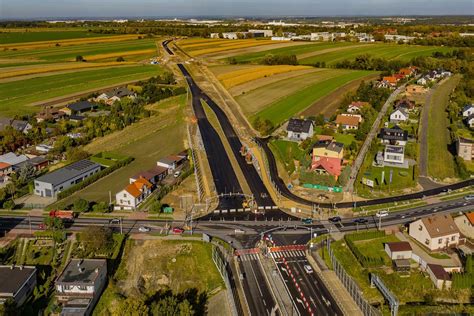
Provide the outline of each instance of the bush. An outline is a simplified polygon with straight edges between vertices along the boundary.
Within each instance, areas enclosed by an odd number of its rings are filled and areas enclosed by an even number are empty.
[[[77,62],[81,62],[85,61],[84,57],[80,55],[77,55],[75,59]]]
[[[126,60],[121,56],[120,56],[115,60],[118,62],[123,62]]]
[[[4,209],[8,209],[11,210],[15,208],[15,204],[13,200],[8,200],[3,203],[3,207]]]
[[[72,208],[74,212],[80,213],[87,212],[90,210],[90,206],[88,201],[84,199],[79,199],[74,202],[73,208]]]
[[[94,204],[92,208],[93,212],[106,213],[110,211],[110,209],[108,203],[104,202],[100,202],[96,204]]]

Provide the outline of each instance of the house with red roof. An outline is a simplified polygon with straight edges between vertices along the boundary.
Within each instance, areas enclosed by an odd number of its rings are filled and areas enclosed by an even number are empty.
[[[350,113],[359,113],[364,107],[368,107],[370,104],[367,102],[357,101],[353,101],[348,107],[347,112]]]
[[[324,157],[316,156],[313,160],[311,166],[311,170],[314,171],[319,174],[325,174],[333,176],[337,179],[341,174],[342,170],[342,160],[338,158],[328,157]]]
[[[0,162],[0,176],[10,175],[13,171],[13,168],[11,164],[4,162]]]
[[[137,209],[140,204],[151,194],[153,185],[146,178],[141,177],[136,180],[125,187],[125,189],[121,191],[116,194],[116,209],[121,210],[133,210]]]
[[[472,210],[471,212],[467,212],[460,216],[454,218],[455,223],[462,235],[471,239],[474,239],[474,213]]]

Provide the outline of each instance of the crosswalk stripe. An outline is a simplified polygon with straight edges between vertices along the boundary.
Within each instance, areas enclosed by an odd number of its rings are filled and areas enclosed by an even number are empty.
[[[301,256],[305,256],[304,252],[300,250],[299,252],[298,250],[299,255]]]

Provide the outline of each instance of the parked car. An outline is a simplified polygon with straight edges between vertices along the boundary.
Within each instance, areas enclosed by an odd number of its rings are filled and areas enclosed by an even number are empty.
[[[341,221],[341,217],[337,216],[333,217],[332,217],[327,220],[331,221],[329,222],[336,223]]]
[[[172,233],[175,234],[182,234],[184,231],[184,229],[178,227],[174,227],[173,229],[172,227]]]
[[[468,195],[463,198],[468,201],[473,200],[474,200],[474,195],[472,194]]]
[[[119,224],[120,223],[120,219],[116,218],[112,219],[109,221],[109,224]]]
[[[139,232],[145,233],[146,232],[150,232],[151,229],[150,228],[145,226],[142,226],[138,228]]]
[[[236,234],[245,234],[245,231],[241,229],[235,229],[234,232]]]
[[[363,218],[358,218],[353,221],[356,223],[361,223],[359,224],[367,223],[368,221],[367,219]]]
[[[311,224],[313,223],[313,219],[309,218],[304,218],[303,220],[302,218],[302,223],[307,224]]]
[[[376,217],[385,217],[389,215],[389,212],[386,210],[382,211],[378,211],[376,214]]]
[[[304,265],[304,269],[306,273],[311,274],[309,273],[313,273],[313,270],[311,266],[309,265]]]

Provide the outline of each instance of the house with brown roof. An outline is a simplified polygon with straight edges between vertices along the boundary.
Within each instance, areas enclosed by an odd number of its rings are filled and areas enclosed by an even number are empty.
[[[447,272],[441,265],[433,264],[427,264],[427,268],[426,271],[434,284],[438,289],[443,289],[443,288],[447,289],[451,288],[451,283],[452,283],[450,275]]]
[[[430,217],[422,218],[409,224],[409,235],[432,251],[444,249],[455,246],[459,243],[460,233],[452,217],[448,214],[436,215]]]
[[[470,211],[472,212],[467,212],[462,215],[458,216],[454,219],[454,221],[459,230],[460,230],[461,234],[471,239],[474,239],[474,212]]]
[[[168,173],[168,168],[157,166],[153,168],[146,171],[143,171],[136,174],[128,179],[130,180],[130,184],[134,182],[140,178],[143,178],[147,180],[154,185],[158,184],[161,181],[165,178]]]
[[[385,251],[390,258],[392,260],[407,259],[411,259],[412,253],[412,248],[409,242],[403,241],[400,242],[389,242],[385,244]]]
[[[364,108],[369,106],[370,104],[367,102],[357,101],[353,101],[348,107],[347,112],[350,113],[358,113]]]
[[[121,191],[116,194],[116,204],[115,209],[120,210],[134,210],[151,194],[153,185],[147,179],[140,177],[135,181],[126,186],[124,190]]]
[[[358,129],[359,125],[362,120],[361,116],[360,115],[346,114],[340,114],[338,115],[337,115],[335,123],[338,128],[341,126],[343,130],[354,130]]]
[[[55,121],[60,119],[67,115],[65,113],[56,107],[50,106],[44,106],[41,111],[37,113],[35,117],[37,122],[39,123],[45,121]]]

